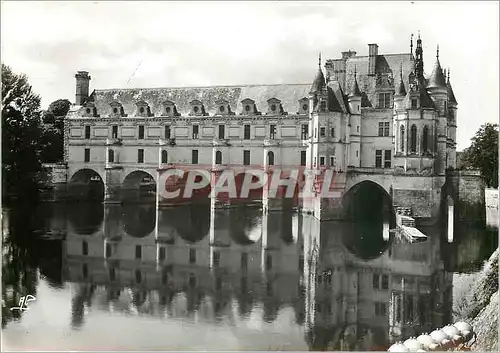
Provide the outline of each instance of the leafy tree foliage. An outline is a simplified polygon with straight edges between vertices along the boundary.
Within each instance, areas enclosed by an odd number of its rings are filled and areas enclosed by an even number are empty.
[[[41,151],[40,141],[42,136],[40,113],[40,97],[34,93],[26,75],[14,73],[10,68],[2,63],[2,179],[3,195],[35,196],[38,188],[37,174],[41,169],[40,157]]]
[[[476,169],[480,170],[488,187],[498,188],[498,141],[499,135],[498,124],[486,123],[479,128],[472,140],[471,146],[465,150],[462,159],[462,164],[465,169]]]
[[[64,123],[64,119],[70,108],[71,104],[69,100],[65,99],[60,99],[51,103],[48,108],[43,114],[44,129],[41,144],[42,142],[43,148],[41,158],[42,161],[46,163],[52,163],[61,162],[63,159]]]

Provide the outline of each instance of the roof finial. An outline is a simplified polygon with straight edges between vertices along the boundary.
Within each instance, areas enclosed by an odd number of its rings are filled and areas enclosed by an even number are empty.
[[[418,39],[420,40],[421,39],[420,36],[420,30],[418,30]]]
[[[439,58],[439,44],[437,44],[437,52],[436,57]]]
[[[413,54],[413,33],[411,33],[410,46],[410,53]]]
[[[357,67],[355,64],[354,73],[355,79],[357,75]]]
[[[400,74],[402,80],[403,77],[403,62],[401,62],[400,65]]]
[[[449,84],[450,78],[450,70],[448,67],[447,74],[447,80]]]
[[[319,54],[319,67],[321,70],[321,51]]]

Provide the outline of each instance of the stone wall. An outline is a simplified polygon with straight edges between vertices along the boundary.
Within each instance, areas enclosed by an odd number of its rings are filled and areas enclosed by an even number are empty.
[[[485,224],[486,218],[485,191],[485,183],[479,171],[469,170],[454,170],[447,171],[443,197],[450,195],[453,199],[455,206],[455,215],[456,219],[462,222],[472,223]]]
[[[43,186],[41,190],[41,199],[44,201],[61,201],[66,199],[67,193],[67,182],[68,170],[66,164],[43,164],[43,170],[41,176]]]

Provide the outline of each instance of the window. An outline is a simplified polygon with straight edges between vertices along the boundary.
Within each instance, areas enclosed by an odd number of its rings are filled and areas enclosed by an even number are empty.
[[[324,127],[320,127],[320,137],[325,137],[326,135],[326,128]]]
[[[144,149],[138,149],[138,163],[144,163]]]
[[[422,152],[427,152],[429,148],[428,144],[429,136],[428,138],[429,132],[429,130],[427,125],[425,125],[423,129],[422,138]]]
[[[308,139],[308,124],[302,124],[301,127],[301,139],[304,140]]]
[[[164,248],[163,246],[159,248],[159,260],[161,261],[165,260],[166,256],[165,246]]]
[[[250,125],[244,125],[244,138],[245,140],[249,140],[250,138]]]
[[[219,125],[218,128],[218,133],[219,139],[224,139],[225,137],[225,126],[223,125]]]
[[[317,164],[317,158],[315,155],[313,164],[314,168]]]
[[[223,105],[219,107],[219,111],[222,113],[224,113],[225,109],[225,108]]]
[[[114,163],[114,150],[110,149],[108,151],[108,162],[110,163]]]
[[[192,150],[192,164],[198,164],[198,150]]]
[[[82,244],[82,255],[86,256],[87,254],[88,256],[88,243],[85,241],[83,241]]]
[[[411,99],[411,109],[418,109],[418,99]]]
[[[303,166],[307,165],[306,164],[306,151],[301,151],[300,161],[300,165]]]
[[[85,139],[90,139],[90,135],[91,127],[89,126],[85,126]]]
[[[171,132],[170,127],[171,126],[167,125],[165,127],[165,139],[170,139],[171,137]]]
[[[267,155],[268,163],[268,165],[274,165],[274,153],[271,151],[269,151]]]
[[[276,135],[276,125],[272,124],[270,126],[270,137],[271,139],[275,139]]]
[[[142,125],[139,126],[138,139],[144,139],[144,126]]]
[[[384,168],[391,168],[391,150],[385,150],[384,153]]]
[[[417,128],[415,124],[414,123],[411,127],[410,132],[410,152],[416,152],[417,142]]]
[[[391,94],[389,93],[380,93],[379,96],[379,109],[384,109],[391,108]]]
[[[359,126],[357,126],[356,130],[359,134]]]
[[[218,267],[220,262],[220,253],[218,251],[214,251],[213,256],[213,265],[214,267]]]
[[[323,166],[325,165],[325,157],[324,156],[320,156],[320,165]]]
[[[196,278],[195,274],[191,273],[190,272],[189,279],[189,286],[192,287],[196,287]]]
[[[336,165],[336,157],[334,156],[330,156],[330,165],[331,167],[335,167]]]
[[[379,275],[377,274],[373,274],[373,288],[375,289],[379,289],[380,286],[379,281]]]
[[[375,315],[378,316],[385,316],[387,313],[387,304],[382,302],[375,302]]]
[[[272,268],[272,257],[269,253],[266,258],[266,270],[271,270]]]
[[[219,164],[218,165],[222,164],[222,152],[220,151],[216,151],[215,158],[215,164]]]
[[[110,268],[109,271],[109,275],[110,281],[113,281],[111,282],[115,281],[116,277],[115,268]]]
[[[388,285],[389,281],[388,275],[384,274],[383,276],[382,274],[382,289],[386,290],[388,289]]]
[[[82,274],[83,278],[87,278],[88,276],[88,266],[85,262],[82,266]]]
[[[241,256],[241,269],[246,270],[247,268],[248,258],[248,254],[246,253],[242,253]]]
[[[142,279],[142,274],[140,270],[136,270],[135,273],[135,279],[137,283],[141,283]]]
[[[135,250],[135,258],[137,259],[141,259],[142,257],[142,249],[141,245],[136,245]]]
[[[359,152],[360,151],[356,150],[356,157],[359,157]]]
[[[250,165],[250,150],[244,150],[243,153],[243,164],[246,165]]]
[[[86,148],[84,151],[84,162],[90,162],[90,149]]]
[[[331,129],[330,133],[332,138],[335,138],[335,128],[331,128]]]
[[[317,136],[317,128],[315,128],[314,131],[314,138],[318,137]]]
[[[326,108],[327,106],[325,101],[321,101],[320,108],[322,112],[326,111]]]
[[[404,152],[405,148],[404,146],[405,144],[405,128],[402,124],[400,127],[400,148],[401,152]]]
[[[378,168],[382,168],[382,150],[376,150],[375,163],[375,167]]]
[[[161,163],[165,164],[168,163],[168,152],[166,150],[162,150],[161,155]]]
[[[105,249],[105,257],[108,258],[111,256],[111,245],[108,243],[107,242]]]
[[[195,264],[196,262],[196,250],[194,249],[189,249],[189,263],[191,264]]]
[[[118,139],[118,127],[119,126],[116,125],[112,126],[112,138],[116,139],[117,137]]]
[[[389,136],[390,124],[389,122],[379,122],[378,127],[378,136],[382,136],[387,137]]]
[[[192,130],[192,138],[194,139],[198,139],[199,129],[199,125],[193,125]]]

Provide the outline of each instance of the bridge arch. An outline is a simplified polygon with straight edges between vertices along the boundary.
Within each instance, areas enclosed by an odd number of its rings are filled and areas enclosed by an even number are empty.
[[[102,201],[104,198],[104,180],[100,174],[93,169],[88,168],[84,168],[77,171],[71,176],[68,187],[69,189],[69,193],[73,199],[80,201],[81,200],[85,200]]]
[[[144,202],[156,200],[156,184],[155,177],[148,172],[143,170],[135,170],[127,175],[124,179],[122,185],[122,196],[124,201],[144,201]]]

